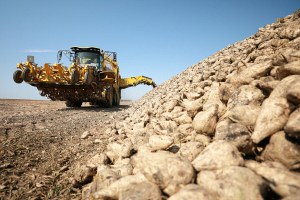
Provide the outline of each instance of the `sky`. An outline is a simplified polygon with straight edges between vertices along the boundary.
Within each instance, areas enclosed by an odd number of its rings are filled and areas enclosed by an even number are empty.
[[[41,98],[37,89],[24,82],[20,84],[13,82],[13,74],[18,63],[26,60],[28,54],[33,56],[40,67],[47,63],[54,64],[57,60],[57,50],[70,50],[71,46],[87,47],[94,46],[104,50],[117,52],[121,78],[143,75],[152,78],[155,83],[159,85],[189,67],[230,45],[243,40],[257,32],[259,28],[275,22],[277,18],[284,17],[291,14],[300,8],[300,0],[225,0],[112,0],[46,0],[0,0],[0,70],[0,99],[24,99],[47,100],[46,96]],[[151,90],[151,86],[139,85],[122,91],[122,99],[135,101]],[[71,62],[64,56],[60,62],[69,67]]]

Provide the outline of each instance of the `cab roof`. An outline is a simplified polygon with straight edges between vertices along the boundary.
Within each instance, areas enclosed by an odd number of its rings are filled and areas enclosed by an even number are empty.
[[[74,52],[79,52],[77,51],[82,52],[98,52],[101,50],[97,47],[81,47],[73,46],[69,48]]]

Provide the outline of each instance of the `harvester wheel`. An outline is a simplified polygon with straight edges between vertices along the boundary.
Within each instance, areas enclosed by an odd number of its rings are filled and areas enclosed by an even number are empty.
[[[13,80],[17,83],[19,84],[23,82],[22,75],[22,71],[18,70],[16,70],[13,75]]]
[[[81,107],[82,103],[83,102],[77,101],[67,101],[65,102],[67,107]]]
[[[121,101],[121,89],[119,89],[119,99],[117,103],[117,106],[119,106]]]
[[[88,85],[90,85],[93,79],[92,78],[91,74],[88,72],[86,72],[84,78],[85,83]]]
[[[113,93],[113,106],[116,106],[117,102],[117,97],[116,93]]]
[[[81,101],[77,101],[76,104],[75,108],[76,107],[81,107],[82,106],[82,102]]]
[[[120,102],[120,98],[119,100],[118,97],[116,93],[114,93],[113,96],[113,105],[115,106],[119,106]]]
[[[75,69],[74,68],[71,72],[71,80],[73,83],[77,83],[79,80],[79,74],[77,70]]]
[[[23,70],[22,73],[22,79],[26,82],[30,82],[31,80],[31,74],[29,77],[30,70],[31,69],[27,68]]]
[[[66,101],[65,103],[67,107],[75,107],[74,104],[75,106],[75,102],[73,101]]]
[[[109,108],[111,108],[113,103],[113,91],[112,87],[109,87],[108,91],[109,89],[108,94],[108,99],[106,103],[106,107]]]
[[[106,103],[105,105],[102,101],[97,101],[96,104],[97,105],[100,107],[106,107]]]

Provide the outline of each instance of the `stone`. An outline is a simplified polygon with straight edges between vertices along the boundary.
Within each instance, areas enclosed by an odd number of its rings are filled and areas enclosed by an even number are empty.
[[[285,125],[288,120],[292,107],[285,98],[281,97],[276,97],[272,98],[269,98],[264,101],[261,109],[256,121],[255,127],[251,137],[252,141],[257,144],[261,141],[267,137],[268,137],[282,129]]]
[[[112,165],[110,166],[112,171],[113,171],[122,176],[126,176],[134,174],[133,173],[133,166],[131,164],[127,163],[128,164],[118,164]]]
[[[133,134],[130,138],[133,145],[134,150],[138,150],[139,146],[140,146],[144,144],[148,143],[149,137],[152,135],[147,133],[147,129],[143,128],[142,129],[138,129],[134,131],[133,130]]]
[[[220,199],[229,200],[233,199],[238,200],[247,200],[258,199],[262,200],[266,197],[267,189],[268,185],[264,179],[249,169],[243,167],[237,166],[229,166],[222,169],[210,171],[205,170],[198,173],[197,178],[197,184],[201,187],[205,189],[216,196],[216,199]]]
[[[172,144],[173,144],[174,140],[172,137],[164,135],[152,135],[152,137],[151,135],[149,139],[149,143],[151,150],[151,151],[162,150],[166,149],[167,148]]]
[[[243,77],[258,78],[265,76],[271,70],[273,66],[272,65],[272,61],[268,61],[263,63],[252,65],[254,66],[248,67],[239,74],[239,75]]]
[[[192,163],[193,167],[198,171],[207,170],[212,170],[221,169],[228,166],[242,166],[244,163],[244,161],[237,148],[237,147],[230,143],[222,140],[217,140],[208,145],[194,160]]]
[[[275,38],[277,39],[272,39],[271,44],[272,46],[277,47],[281,46],[289,42],[289,39],[285,39]]]
[[[282,197],[284,197],[295,194],[295,193],[299,192],[300,188],[300,174],[295,172],[291,172],[287,169],[285,169],[281,167],[277,167],[278,165],[279,164],[267,163],[259,163],[255,161],[251,160],[245,162],[245,166],[248,168],[252,170],[257,174],[268,180],[271,189]]]
[[[135,182],[131,183],[131,185],[130,186],[125,188],[121,191],[119,196],[119,200],[139,200],[143,199],[160,200],[162,199],[161,195],[162,195],[161,191],[159,187],[153,183],[148,181],[144,181],[139,183]]]
[[[124,192],[130,189],[132,185],[137,185],[143,182],[148,180],[142,175],[136,174],[138,175],[133,175],[127,176],[120,178],[119,179],[114,181],[107,187],[102,189],[101,187],[100,191],[98,188],[96,192],[92,193],[92,197],[95,199],[119,199],[122,194],[122,192]]]
[[[226,76],[227,74],[226,73],[222,71],[218,71],[216,75],[216,79],[218,82],[222,82],[226,80]]]
[[[94,143],[97,144],[99,144],[103,143],[102,140],[98,139],[95,139]]]
[[[242,124],[246,126],[250,126],[251,127],[255,125],[256,121],[257,118],[261,108],[259,107],[261,106],[253,105],[240,105],[242,106],[237,106],[230,110],[229,117],[229,118],[235,122]]]
[[[222,83],[219,89],[219,99],[224,102],[227,103],[230,97],[237,89],[238,88],[233,85],[228,83]]]
[[[86,185],[82,190],[82,195],[81,193],[82,199],[83,200],[88,200],[90,197],[90,185]]]
[[[181,125],[183,124],[187,124],[192,123],[192,118],[186,113],[188,112],[184,112],[183,115],[182,115],[179,117],[174,119],[175,122]]]
[[[219,83],[216,83],[214,82],[211,87],[208,93],[208,96],[203,106],[203,111],[205,111],[209,109],[212,106],[218,105],[217,116],[220,117],[226,112],[226,107],[224,103],[220,100],[219,95]]]
[[[205,147],[209,145],[211,141],[211,138],[208,136],[197,134],[196,134],[194,138],[194,141],[197,142],[201,142]]]
[[[293,82],[300,79],[300,75],[293,75],[289,76],[281,80],[280,82],[271,93],[269,97],[269,98],[276,97],[280,97],[287,98],[287,92]]]
[[[90,159],[87,162],[87,163],[97,166],[101,164],[109,164],[110,161],[109,160],[107,156],[105,155],[107,154],[101,153],[99,154],[98,154],[94,156]]]
[[[90,196],[93,196],[93,194],[101,190],[101,189],[105,189],[109,187],[112,183],[120,179],[121,177],[120,175],[110,169],[106,169],[98,171],[97,175],[94,177],[94,181],[91,183],[89,193],[90,191]]]
[[[186,93],[186,95],[188,99],[188,100],[192,101],[197,99],[200,98],[201,94],[199,94],[195,92],[189,92],[191,93]]]
[[[113,163],[119,159],[121,159],[125,158],[130,157],[133,152],[132,153],[133,147],[133,145],[130,139],[128,138],[121,142],[117,141],[118,142],[109,143],[107,146],[107,155]]]
[[[177,127],[179,128],[177,129],[179,132],[187,135],[191,133],[194,129],[193,130],[193,125],[191,124],[183,124]]]
[[[238,88],[241,86],[250,84],[254,79],[255,78],[250,77],[246,77],[239,75],[233,75],[231,76],[226,79],[226,83],[231,84],[235,87]]]
[[[255,87],[249,85],[245,85],[240,87],[231,95],[231,96],[228,101],[227,106],[227,108],[228,110],[232,109],[237,106],[244,105],[256,105],[260,106],[264,99],[264,96],[261,90]]]
[[[165,152],[158,152],[154,153],[139,153],[133,156],[131,162],[134,167],[138,168],[141,173],[145,175],[148,180],[158,185],[162,190],[169,195],[171,195],[177,192],[176,190],[170,190],[170,188],[174,188],[174,185],[180,184],[184,185],[190,183],[194,180],[195,176],[194,168],[192,166],[189,160],[184,157],[178,155]],[[178,191],[181,188],[175,187]]]
[[[224,140],[232,144],[237,147],[239,151],[244,153],[247,154],[253,155],[254,154],[252,148],[253,150],[254,146],[251,141],[251,137],[249,132],[245,125],[238,123],[233,123],[229,125],[218,126],[216,129],[214,140]]]
[[[300,123],[299,125],[300,119],[300,108],[297,108],[289,117],[289,118],[284,128],[284,132],[285,132],[287,136],[298,139],[299,141],[300,137]]]
[[[80,183],[85,184],[91,182],[93,180],[93,176],[96,175],[97,171],[97,166],[91,165],[83,165],[75,169],[74,176],[75,179]]]
[[[89,137],[87,136],[91,136],[91,133],[88,131],[86,131],[81,135],[81,139],[85,139]]]
[[[190,101],[186,100],[188,101],[183,101],[181,105],[185,108],[186,108],[187,112],[190,117],[194,117],[198,112],[202,110],[203,106],[202,104],[201,104],[197,101]]]
[[[203,150],[205,147],[205,145],[201,142],[186,142],[188,143],[184,143],[180,144],[180,148],[178,152],[177,153],[178,155],[186,157],[188,160],[192,162]]]
[[[298,61],[291,62],[287,64],[285,64],[285,65],[278,68],[277,73],[277,77],[280,81],[281,80],[286,77],[290,75],[298,75],[300,74],[300,70],[299,66],[300,64],[300,60],[296,60]]]
[[[169,101],[168,104],[167,102],[165,107],[167,112],[171,112],[177,105],[178,102],[176,100],[173,100]]]
[[[260,89],[264,91],[264,95],[269,96],[271,92],[275,89],[280,82],[281,81],[276,80],[267,82],[265,82],[258,80],[254,80],[256,81],[251,82],[251,84],[249,84]]]
[[[298,80],[296,80],[291,83],[290,86],[286,92],[287,92],[287,99],[293,103],[297,105],[300,103],[300,89],[299,91],[300,85],[300,79]]]
[[[185,199],[192,200],[199,200],[203,199],[208,200],[213,200],[217,199],[215,198],[216,196],[214,195],[208,190],[196,184],[188,184],[177,192],[177,193],[171,196],[168,200],[181,200]]]
[[[284,165],[289,169],[294,170],[299,170],[300,168],[300,145],[298,141],[294,139],[290,138],[287,138],[284,132],[285,131],[280,131],[271,136],[269,144],[266,147],[261,156],[264,160],[274,161],[282,163]]]
[[[105,169],[109,169],[111,168],[107,165],[103,164],[99,164],[97,167],[97,172],[98,172]]]
[[[295,21],[288,24],[280,33],[280,37],[283,38],[293,39],[300,36],[300,21],[299,19]]]
[[[284,200],[300,200],[300,189],[299,191],[287,196],[281,199]]]
[[[212,106],[205,111],[202,111],[197,114],[193,120],[192,124],[194,128],[194,130],[198,133],[208,135],[213,135],[214,131],[214,127],[217,121],[217,117],[218,105],[213,105],[215,106]]]

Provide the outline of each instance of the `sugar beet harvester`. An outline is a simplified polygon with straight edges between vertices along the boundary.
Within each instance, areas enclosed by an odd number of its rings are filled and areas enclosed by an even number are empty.
[[[153,79],[143,76],[132,77],[122,79],[119,73],[119,67],[117,63],[117,56],[116,52],[104,51],[94,47],[79,47],[75,46],[70,48],[72,50],[59,50],[57,56],[58,62],[52,65],[49,63],[45,63],[43,67],[38,67],[34,60],[34,56],[28,56],[26,61],[17,64],[17,68],[21,70],[14,71],[13,78],[16,83],[21,83],[24,81],[33,86],[37,87],[41,96],[45,96],[52,100],[57,100],[66,101],[66,105],[69,107],[80,107],[83,102],[90,102],[91,105],[96,105],[108,107],[117,106],[120,104],[121,94],[121,89],[123,89],[140,84],[152,85],[154,87],[157,85],[151,80]],[[63,53],[65,54],[72,63],[70,67],[68,68],[59,63]]]

